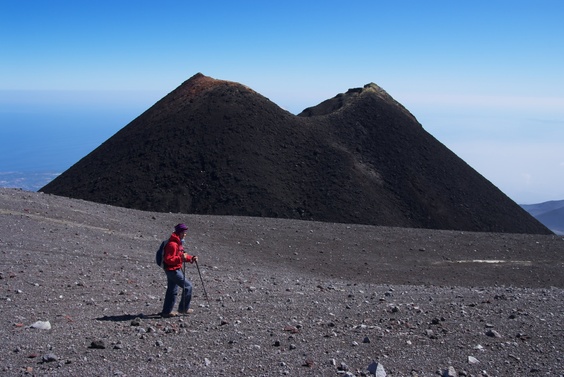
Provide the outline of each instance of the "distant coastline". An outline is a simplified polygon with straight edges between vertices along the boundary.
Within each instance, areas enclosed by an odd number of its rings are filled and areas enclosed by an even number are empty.
[[[13,171],[5,172],[0,172],[0,187],[7,188],[18,188],[23,190],[36,192],[41,188],[61,174],[61,172],[48,171],[34,172],[28,172]]]

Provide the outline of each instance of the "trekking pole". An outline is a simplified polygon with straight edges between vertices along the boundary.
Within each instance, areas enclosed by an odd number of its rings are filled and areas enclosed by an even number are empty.
[[[186,306],[185,296],[186,278],[186,274],[185,270],[186,266],[186,261],[184,257],[182,258],[183,264],[183,280],[182,295],[181,299],[185,304],[182,310],[187,311],[188,309]],[[185,243],[185,241],[183,238],[181,241],[182,245],[186,244]]]
[[[182,298],[180,299],[184,300],[185,306],[183,309],[183,310],[187,311],[188,308],[186,306],[185,296],[186,280],[186,272],[185,274],[186,261],[183,261],[183,283],[182,294]]]
[[[195,264],[196,264],[199,275],[202,284],[203,292],[204,290],[204,295],[208,303],[209,306],[210,304],[209,299],[206,291],[204,283],[202,277],[197,260],[196,259]]]

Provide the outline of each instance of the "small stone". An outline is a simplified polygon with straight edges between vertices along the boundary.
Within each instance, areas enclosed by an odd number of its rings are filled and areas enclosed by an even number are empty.
[[[485,334],[490,337],[499,338],[503,337],[495,330],[489,329]]]
[[[92,341],[90,345],[90,348],[95,349],[104,349],[106,348],[105,344],[103,340],[94,340],[96,341]]]
[[[51,325],[49,321],[37,321],[30,326],[32,328],[43,330],[49,330],[51,329]]]
[[[132,326],[140,326],[141,324],[141,320],[138,316],[137,318],[133,319],[130,324]]]
[[[207,358],[204,358],[204,362],[206,367],[211,365],[211,361]]]
[[[508,356],[519,362],[522,360],[518,357],[512,354],[509,354]]]
[[[47,353],[49,354],[44,355],[42,359],[43,362],[53,362],[58,360],[58,357],[52,353]]]
[[[447,369],[444,371],[442,376],[445,377],[458,377],[458,375],[454,367],[453,366],[449,366],[448,369]]]
[[[289,332],[295,334],[293,333],[297,333],[299,332],[298,328],[297,328],[293,326],[285,326],[284,331]]]
[[[386,373],[384,368],[382,364],[374,361],[366,368],[372,374],[377,377],[386,377]]]
[[[478,364],[479,362],[479,360],[472,356],[468,356],[468,363],[471,364]]]
[[[369,337],[365,337],[363,340],[363,343],[367,344],[372,342],[370,341]]]

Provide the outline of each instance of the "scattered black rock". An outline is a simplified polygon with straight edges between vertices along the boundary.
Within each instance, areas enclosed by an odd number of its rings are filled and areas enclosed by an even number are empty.
[[[495,330],[491,329],[489,329],[486,331],[486,335],[490,337],[496,338],[500,338],[502,337],[500,333]]]
[[[96,349],[105,349],[106,347],[105,342],[102,340],[95,340],[93,341],[92,341],[89,347],[89,348]]]
[[[58,361],[59,359],[56,355],[52,353],[47,353],[49,354],[45,354],[42,358],[42,361],[45,362],[51,362]]]

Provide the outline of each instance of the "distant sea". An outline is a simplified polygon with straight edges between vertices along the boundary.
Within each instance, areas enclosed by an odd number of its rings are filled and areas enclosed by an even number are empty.
[[[151,91],[18,91],[0,90],[0,187],[19,188],[29,191],[37,191],[103,143],[162,97],[163,93]]]
[[[17,188],[29,191],[37,191],[58,176],[61,172],[0,172],[0,187],[9,188]]]

